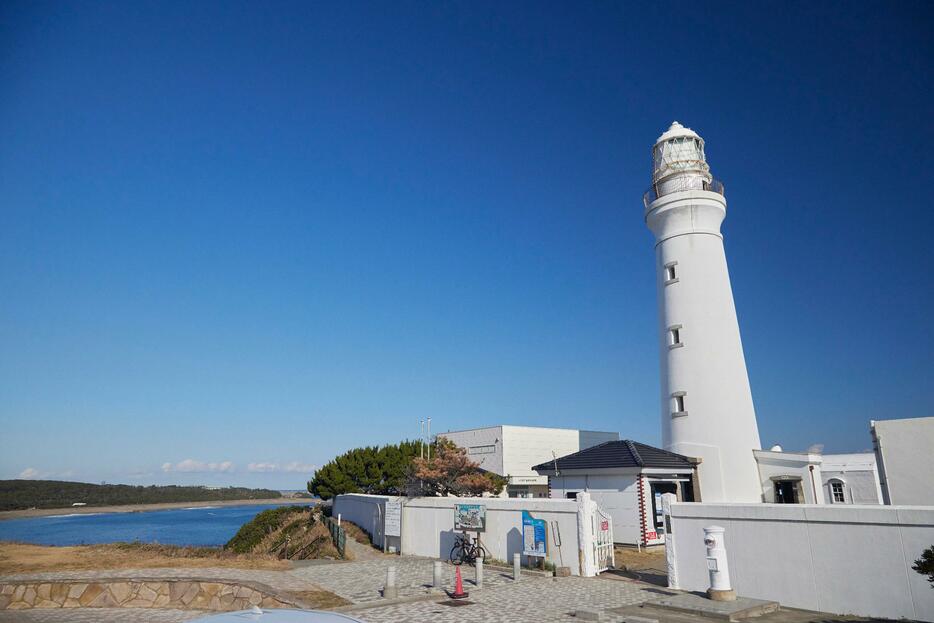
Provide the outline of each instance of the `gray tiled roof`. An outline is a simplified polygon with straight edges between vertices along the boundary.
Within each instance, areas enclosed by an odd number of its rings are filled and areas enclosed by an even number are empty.
[[[673,469],[691,469],[695,465],[688,457],[630,440],[619,440],[606,442],[557,459],[557,470],[569,470],[602,468],[639,467]],[[537,471],[555,471],[555,461],[553,460],[532,467]]]

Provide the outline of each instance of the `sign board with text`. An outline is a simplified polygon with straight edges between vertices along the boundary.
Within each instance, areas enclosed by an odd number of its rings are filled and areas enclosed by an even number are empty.
[[[385,514],[384,535],[391,536],[401,537],[402,505],[402,500],[387,500],[385,508]]]
[[[536,519],[527,511],[522,511],[523,554],[527,556],[539,557],[544,558],[547,553],[547,527],[545,519]]]

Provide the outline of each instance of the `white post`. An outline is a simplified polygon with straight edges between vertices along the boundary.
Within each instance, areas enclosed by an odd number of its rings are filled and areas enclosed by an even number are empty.
[[[727,554],[724,544],[724,528],[719,526],[709,526],[704,528],[705,537],[704,542],[708,552],[706,558],[710,581],[710,587],[707,592],[709,599],[717,601],[735,601],[736,595],[731,586],[728,565]]]
[[[433,569],[432,584],[433,588],[442,588],[443,582],[443,563],[440,561],[435,561],[433,564]]]
[[[521,568],[520,559],[520,553],[514,553],[513,558],[513,581],[519,581],[520,577],[520,566]]]
[[[342,514],[338,513],[337,520],[337,524],[340,528],[341,522],[341,515]]]
[[[593,504],[589,492],[579,492],[576,497],[578,508],[577,513],[579,556],[581,563],[580,574],[584,577],[596,577],[597,564],[595,554],[595,537],[593,523]]]
[[[398,593],[396,583],[396,566],[390,565],[387,570],[386,582],[383,593],[383,597],[387,599],[393,599],[397,597]]]
[[[476,559],[475,563],[476,581],[476,587],[481,590],[483,586],[483,557]]]
[[[672,529],[671,504],[677,501],[677,495],[670,493],[666,493],[662,495],[662,507],[665,520],[665,533],[666,563],[668,582],[668,587],[674,589],[679,589],[679,585],[676,562],[676,540]]]

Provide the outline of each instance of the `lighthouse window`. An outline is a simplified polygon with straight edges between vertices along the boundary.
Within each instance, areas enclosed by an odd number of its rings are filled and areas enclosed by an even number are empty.
[[[683,343],[681,337],[681,333],[682,325],[675,325],[669,328],[669,349],[673,348],[682,347]]]
[[[677,262],[672,262],[665,265],[665,286],[678,281],[677,270],[676,271]]]
[[[687,412],[685,406],[685,402],[686,392],[676,392],[672,394],[672,417],[677,417],[686,416]]]

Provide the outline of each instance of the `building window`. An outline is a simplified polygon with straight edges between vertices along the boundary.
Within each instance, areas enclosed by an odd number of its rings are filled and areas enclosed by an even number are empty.
[[[476,446],[468,448],[468,454],[472,455],[481,454],[489,454],[495,452],[495,445],[485,445],[483,446]]]
[[[665,285],[669,285],[678,281],[678,272],[676,268],[678,262],[672,262],[665,264]]]
[[[670,349],[681,347],[683,346],[681,335],[682,325],[674,325],[668,328],[668,345]]]
[[[685,405],[686,392],[676,392],[671,395],[672,401],[672,411],[671,416],[676,417],[687,416],[687,411]]]
[[[833,503],[846,503],[845,495],[844,484],[841,480],[831,480],[830,485]]]

